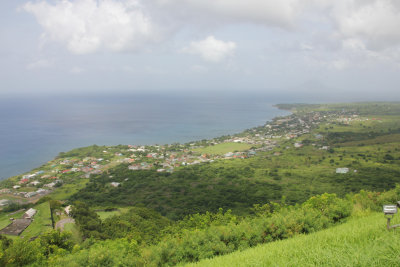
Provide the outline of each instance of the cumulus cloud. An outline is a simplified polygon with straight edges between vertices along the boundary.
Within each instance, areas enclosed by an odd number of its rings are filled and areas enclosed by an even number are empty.
[[[100,51],[131,51],[146,47],[150,43],[164,40],[168,33],[172,36],[179,32],[204,30],[210,27],[203,27],[206,23],[221,28],[245,23],[262,25],[267,31],[271,26],[290,30],[272,34],[269,36],[280,35],[274,40],[284,40],[293,36],[295,49],[307,53],[307,57],[312,57],[319,51],[337,53],[337,49],[343,49],[343,59],[352,54],[363,55],[371,59],[399,60],[400,54],[400,0],[287,0],[283,1],[267,0],[127,0],[59,0],[51,1],[40,0],[26,3],[22,9],[34,15],[44,31],[43,37],[44,41],[55,41],[65,45],[70,52],[77,54],[85,54]],[[236,47],[236,43],[220,41],[211,36],[204,40],[193,42],[181,51],[199,55],[205,60],[211,62],[218,62],[233,54]],[[337,62],[333,64],[341,69],[345,64]],[[283,50],[281,43],[278,48]]]
[[[213,36],[208,36],[206,39],[198,41],[191,42],[189,46],[182,49],[183,52],[186,53],[200,55],[205,61],[214,62],[219,62],[228,57],[233,55],[237,45],[233,42],[225,42],[217,39]]]
[[[156,28],[150,17],[145,11],[138,1],[132,0],[125,1],[111,0],[77,0],[75,1],[65,0],[55,2],[53,5],[45,1],[35,2],[29,2],[22,7],[22,9],[34,15],[44,30],[43,37],[47,40],[56,41],[65,44],[69,51],[76,54],[85,54],[103,50],[110,51],[123,51],[136,49],[149,42],[154,41],[157,37],[157,33]]]

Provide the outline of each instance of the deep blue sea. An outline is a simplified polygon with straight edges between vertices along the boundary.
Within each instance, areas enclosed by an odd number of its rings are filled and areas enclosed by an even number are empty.
[[[9,97],[0,99],[0,179],[4,179],[30,170],[41,165],[55,157],[59,152],[93,144],[102,145],[132,144],[136,145],[149,144],[164,144],[176,142],[184,143],[191,141],[211,138],[240,132],[245,129],[261,125],[275,117],[289,113],[273,107],[279,100],[266,97],[234,96],[204,96],[154,95],[102,96],[73,96],[33,97],[15,98]]]

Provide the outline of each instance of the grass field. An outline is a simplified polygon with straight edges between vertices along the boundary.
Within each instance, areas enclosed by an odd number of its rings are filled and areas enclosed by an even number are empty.
[[[300,236],[291,239],[271,243],[228,255],[202,261],[196,264],[190,264],[186,266],[297,266],[399,266],[400,260],[400,229],[390,230],[386,230],[386,220],[382,213],[372,213],[371,215],[364,217],[353,218],[348,222],[338,226],[322,231],[313,234]],[[398,214],[393,223],[400,223],[400,217]]]
[[[72,233],[72,238],[76,243],[80,243],[82,242],[82,238],[78,228],[77,227],[75,223],[66,223],[64,226],[64,231],[68,231]]]
[[[126,208],[118,208],[118,210],[112,211],[100,211],[96,212],[99,216],[102,221],[106,219],[115,215],[121,215],[123,213],[127,212],[129,209],[129,207],[124,207]]]
[[[235,143],[231,142],[229,143],[222,143],[217,145],[205,147],[204,148],[194,149],[193,151],[201,154],[205,154],[222,155],[229,152],[242,151],[248,150],[253,146],[248,144],[242,143]]]
[[[88,183],[89,179],[80,179],[82,180],[78,180],[76,183],[72,184],[64,184],[62,187],[58,188],[48,195],[50,197],[56,200],[63,200],[67,199],[72,195],[79,191],[80,189],[84,188],[87,183]]]
[[[8,215],[11,213],[1,213],[0,218],[0,229],[2,229],[4,228],[11,223],[10,218],[19,219],[25,212],[25,210],[23,210],[11,215]]]
[[[34,207],[37,211],[32,222],[21,234],[21,236],[30,238],[33,237],[37,236],[41,233],[45,232],[47,230],[52,228],[51,216],[50,213],[50,207],[48,202],[46,202],[41,204]]]

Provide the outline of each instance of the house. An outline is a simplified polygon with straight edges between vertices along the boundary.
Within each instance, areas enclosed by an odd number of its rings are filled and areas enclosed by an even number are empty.
[[[30,184],[34,185],[35,186],[39,184],[40,184],[40,182],[36,180],[36,181],[31,182]]]
[[[21,184],[27,183],[29,180],[26,178],[21,179],[18,183]]]
[[[129,158],[124,158],[122,161],[125,163],[131,163],[135,161],[135,159]]]
[[[14,185],[13,187],[14,189],[18,189],[22,186],[17,185]]]
[[[233,157],[234,153],[233,152],[229,152],[225,154],[224,153],[224,157],[229,158],[229,157]]]
[[[304,145],[300,143],[299,143],[295,143],[294,146],[296,148],[300,148]]]
[[[70,215],[72,208],[70,204],[69,206],[65,207],[65,209],[64,210],[67,215],[70,216]]]
[[[116,187],[120,186],[120,183],[116,182],[111,182],[111,186]]]
[[[345,174],[349,172],[349,168],[336,168],[336,173],[341,174]]]
[[[25,219],[32,219],[35,214],[36,214],[37,210],[32,208],[30,208],[30,209],[26,211],[22,218]]]
[[[37,195],[37,192],[27,192],[24,196],[25,198],[29,198],[34,196]]]
[[[4,206],[8,205],[10,201],[11,200],[5,199],[1,199],[0,201],[0,205],[1,207]]]
[[[51,188],[53,188],[56,184],[57,183],[53,182],[48,184],[43,185],[43,186]]]
[[[1,189],[0,192],[2,194],[7,194],[11,193],[11,190],[6,188],[5,189]]]
[[[130,170],[139,170],[140,168],[140,166],[136,165],[131,165],[127,168]]]
[[[28,179],[32,178],[36,176],[36,174],[26,174],[28,175],[23,175],[22,178],[24,179]]]
[[[39,189],[35,192],[39,194],[44,194],[50,191],[48,191],[48,190],[40,188],[41,189]]]

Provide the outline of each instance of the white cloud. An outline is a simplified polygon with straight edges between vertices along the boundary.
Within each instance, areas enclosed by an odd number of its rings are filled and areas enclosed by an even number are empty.
[[[111,0],[79,0],[73,1],[67,0],[58,1],[53,5],[43,1],[25,4],[22,9],[34,15],[44,30],[44,38],[47,40],[56,41],[65,44],[69,51],[76,54],[85,54],[103,50],[110,51],[123,51],[136,49],[147,43],[157,39],[157,32],[151,19],[146,13],[140,4],[134,0],[125,1]]]
[[[395,62],[400,61],[400,0],[286,0],[282,1],[270,0],[128,0],[61,0],[51,1],[40,0],[35,2],[29,2],[23,6],[24,10],[34,15],[44,31],[43,40],[61,42],[71,53],[84,54],[100,51],[131,51],[146,47],[150,43],[161,41],[167,31],[171,35],[181,32],[210,30],[209,26],[218,27],[218,30],[245,23],[263,25],[266,43],[278,42],[277,52],[283,51],[285,47],[284,41],[292,39],[294,50],[306,53],[306,57],[314,57],[318,53],[334,53],[333,59],[350,57],[357,58],[363,56],[369,60],[391,60]],[[181,51],[199,55],[205,60],[211,62],[219,62],[233,54],[236,47],[236,43],[220,41],[209,35],[208,39],[193,42]],[[345,64],[332,62],[338,68],[358,63],[349,61]],[[271,26],[291,30],[266,32]],[[238,35],[244,30],[239,28]],[[339,56],[337,50],[342,50]]]
[[[208,36],[206,39],[198,41],[191,42],[189,46],[182,49],[183,52],[186,53],[199,55],[205,60],[211,62],[219,62],[228,57],[233,55],[237,45],[233,42],[226,42],[219,40],[215,39],[214,36]]]
[[[363,1],[357,0],[345,1],[341,0],[341,1],[334,2],[332,17],[342,38],[346,39],[359,40],[370,50],[382,50],[400,45],[400,31],[398,30],[400,27],[400,2],[397,0],[373,0]]]

